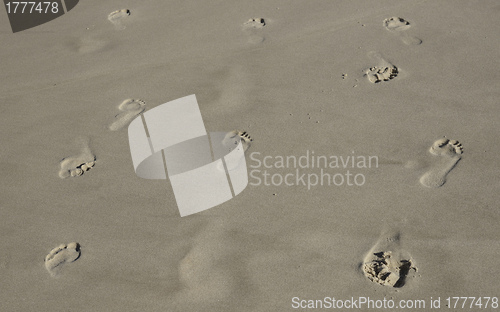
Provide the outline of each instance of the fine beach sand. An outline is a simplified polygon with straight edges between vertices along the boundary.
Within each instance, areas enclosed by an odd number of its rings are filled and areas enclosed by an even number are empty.
[[[311,300],[333,297],[341,300],[366,296],[374,300],[425,300],[429,311],[431,298],[441,298],[441,310],[466,311],[445,307],[447,296],[500,297],[500,209],[499,205],[500,147],[497,137],[500,112],[500,4],[496,1],[265,1],[117,1],[83,0],[68,13],[48,23],[13,34],[5,12],[0,12],[0,111],[1,147],[0,306],[1,311],[295,311],[292,299]],[[377,156],[379,167],[347,169],[366,178],[363,186],[250,185],[239,195],[216,207],[181,219],[169,180],[145,180],[134,175],[126,128],[135,117],[161,104],[195,93],[207,131],[247,131],[253,140],[246,154],[249,173],[257,159],[307,155]],[[267,168],[269,173],[295,173],[295,168]],[[496,311],[491,306],[473,311]],[[304,169],[303,173],[320,173],[315,169]],[[345,173],[346,168],[326,170]]]

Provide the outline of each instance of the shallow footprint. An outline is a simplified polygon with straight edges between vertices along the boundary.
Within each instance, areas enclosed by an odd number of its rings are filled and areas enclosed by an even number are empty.
[[[254,33],[255,30],[259,30],[266,26],[266,21],[262,18],[253,18],[246,21],[248,22],[243,23],[243,27],[246,31],[251,32],[251,33],[249,37],[248,42],[252,44],[257,44],[262,42],[266,39],[265,38],[259,34]]]
[[[253,18],[244,23],[244,27],[249,28],[253,28],[258,29],[263,28],[266,24],[264,19],[262,18]]]
[[[79,258],[81,254],[80,245],[75,242],[67,244],[63,244],[51,250],[45,258],[45,267],[51,276],[55,277],[59,275],[62,268],[66,263],[70,263],[75,261]]]
[[[380,53],[376,52],[370,52],[369,55],[371,58],[378,62],[377,66],[370,67],[369,69],[365,70],[365,75],[370,82],[374,83],[378,83],[382,81],[388,81],[394,79],[398,75],[399,71],[397,67],[385,59]]]
[[[118,10],[110,13],[108,16],[108,20],[115,25],[116,29],[121,30],[125,29],[125,26],[122,25],[122,20],[130,15],[130,10],[126,9],[121,9],[123,10]]]
[[[235,140],[238,136],[241,140],[244,151],[245,152],[249,149],[253,140],[247,132],[245,131],[233,130],[235,131],[228,132],[223,140],[222,144],[230,150],[228,151],[230,151],[237,146],[239,142],[239,140]]]
[[[423,186],[434,188],[439,187],[445,184],[448,173],[453,169],[460,160],[463,153],[463,147],[458,141],[454,140],[443,139],[436,140],[429,150],[430,153],[436,156],[442,156],[441,161],[433,168],[432,168],[420,178],[420,182]]]
[[[115,121],[110,124],[108,128],[112,131],[116,131],[121,129],[127,125],[141,113],[145,110],[145,102],[141,100],[133,99],[128,99],[119,104],[118,109],[123,112],[115,116]]]
[[[422,40],[416,37],[405,34],[405,35],[402,36],[402,41],[407,45],[420,45],[422,42]]]
[[[365,276],[371,281],[384,286],[390,286],[398,288],[404,286],[406,282],[406,279],[410,271],[416,272],[417,270],[414,266],[411,257],[402,250],[400,244],[400,233],[396,232],[393,233],[389,232],[383,234],[379,240],[371,249],[364,258],[361,268]]]
[[[411,36],[409,35],[405,32],[404,31],[408,30],[411,26],[409,22],[402,18],[398,17],[390,17],[392,18],[385,19],[383,22],[384,27],[388,30],[395,33],[398,32],[402,32],[400,34],[403,42],[408,45],[418,45],[422,43],[422,40],[416,37]]]
[[[88,145],[88,141],[83,143],[84,147],[79,155],[64,158],[60,163],[59,177],[63,179],[65,178],[72,177],[81,176],[85,172],[89,170],[95,166],[96,156],[93,154]]]
[[[244,154],[249,149],[253,141],[249,134],[245,131],[233,130],[235,131],[228,132],[222,141],[222,144],[228,153],[229,152],[236,148],[241,140]],[[244,160],[244,155],[239,162],[235,162],[231,166],[226,163],[227,167],[229,171],[236,169],[240,166],[242,160]],[[225,171],[222,164],[218,164],[218,170]]]
[[[392,18],[385,19],[383,23],[386,28],[391,31],[403,31],[408,29],[411,27],[409,22],[399,17],[390,17]]]

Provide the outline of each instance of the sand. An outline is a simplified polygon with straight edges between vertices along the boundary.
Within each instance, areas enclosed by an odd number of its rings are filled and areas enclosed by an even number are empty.
[[[497,140],[499,116],[500,5],[495,1],[151,1],[84,0],[66,14],[46,24],[17,33],[11,32],[6,13],[0,13],[1,63],[0,106],[1,148],[0,311],[289,311],[331,303],[324,297],[346,300],[363,297],[375,300],[424,300],[426,312],[439,297],[442,310],[462,311],[461,306],[448,308],[446,298],[455,296],[482,297],[483,307],[474,306],[468,310],[494,311],[494,298],[485,309],[486,297],[498,297],[500,235],[498,202],[500,150]],[[127,136],[127,125],[140,114],[162,104],[195,93],[208,131],[246,132],[253,141],[245,153],[250,178],[248,187],[235,198],[211,209],[181,219],[169,180],[144,180],[134,174]],[[330,185],[307,185],[295,180],[297,174],[320,174],[321,168],[279,167],[278,158],[311,154],[337,157],[338,168],[322,168],[329,174],[340,173]],[[292,174],[290,187],[278,181],[285,174]],[[370,168],[361,160],[376,159]],[[351,310],[368,311],[367,304]]]

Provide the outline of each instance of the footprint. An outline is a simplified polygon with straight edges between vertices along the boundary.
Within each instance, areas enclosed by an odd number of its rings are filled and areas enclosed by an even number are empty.
[[[122,30],[126,28],[126,27],[122,25],[122,20],[130,15],[130,10],[126,9],[121,9],[123,10],[118,10],[110,13],[108,16],[108,20],[115,25],[116,29],[118,30]]]
[[[263,28],[266,24],[264,19],[262,18],[253,18],[244,23],[244,27],[249,28],[253,28],[258,29]]]
[[[73,242],[68,244],[63,244],[51,250],[45,258],[45,266],[50,275],[54,277],[58,276],[62,268],[66,263],[70,263],[75,261],[79,258],[81,254],[80,246],[77,242]]]
[[[241,139],[243,148],[245,153],[248,149],[249,149],[253,140],[247,132],[245,131],[233,130],[235,131],[228,132],[225,137],[222,143],[226,147],[231,151],[238,144],[238,140],[235,140],[236,137],[239,137]]]
[[[416,37],[411,36],[409,35],[405,32],[404,31],[408,30],[411,26],[409,22],[402,18],[398,17],[392,17],[384,20],[383,23],[384,27],[388,30],[394,33],[399,32],[404,32],[400,34],[403,42],[408,45],[418,45],[422,43],[422,40]]]
[[[259,30],[266,26],[266,21],[262,18],[252,18],[243,24],[243,28],[247,31],[251,33],[249,37],[248,42],[252,44],[257,44],[262,42],[266,39],[265,38],[259,34],[255,34],[255,30]]]
[[[400,233],[384,233],[379,240],[366,255],[361,266],[362,271],[367,278],[373,282],[377,283],[384,286],[390,286],[398,288],[403,287],[410,272],[416,272],[417,268],[413,264],[411,257],[404,252],[400,246]]]
[[[436,156],[442,156],[441,160],[435,168],[432,168],[420,178],[420,183],[425,186],[434,188],[439,187],[445,184],[448,173],[454,168],[461,158],[463,151],[462,145],[457,140],[450,140],[443,138],[434,142],[429,151],[432,154]]]
[[[403,31],[408,29],[411,27],[409,22],[399,17],[390,17],[392,18],[385,19],[383,23],[386,28],[391,31]]]
[[[91,169],[95,165],[96,157],[91,151],[88,145],[88,141],[84,143],[84,147],[80,155],[65,158],[60,162],[60,166],[59,177],[63,179],[65,178],[72,177],[81,176],[85,172]]]
[[[108,128],[112,131],[116,131],[121,129],[127,125],[141,113],[145,110],[145,102],[141,100],[132,99],[128,99],[119,104],[118,109],[123,112],[115,116],[115,121],[110,124]]]
[[[405,35],[402,36],[402,41],[407,45],[420,45],[422,42],[422,40],[416,37],[405,34]]]
[[[396,77],[398,73],[398,71],[397,67],[393,66],[392,67],[388,66],[382,67],[375,66],[370,68],[365,72],[367,76],[369,81],[373,83],[378,83],[382,81],[388,81]]]
[[[228,132],[222,141],[222,144],[227,151],[228,152],[232,151],[238,144],[241,139],[244,154],[249,149],[253,140],[246,131],[233,130],[235,131]],[[241,161],[244,161],[244,156],[237,162],[235,162],[231,165],[226,164],[228,171],[231,171],[237,168],[241,165]],[[225,170],[221,162],[217,167],[219,170],[224,172]]]
[[[371,83],[378,83],[382,81],[388,81],[394,79],[398,75],[399,71],[397,67],[389,62],[383,58],[381,54],[376,52],[372,52],[368,55],[375,60],[380,64],[365,70],[365,75]]]

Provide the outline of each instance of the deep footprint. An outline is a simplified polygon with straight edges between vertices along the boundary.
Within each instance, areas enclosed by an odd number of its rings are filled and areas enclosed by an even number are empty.
[[[366,74],[370,82],[374,83],[378,83],[382,81],[388,81],[396,77],[398,73],[398,69],[394,66],[390,67],[379,67],[375,66],[370,68],[366,72]]]
[[[393,233],[395,234],[384,235],[380,238],[378,243],[371,249],[365,257],[361,266],[361,268],[365,276],[371,281],[384,286],[389,286],[399,288],[404,286],[408,275],[411,271],[416,272],[417,270],[414,266],[410,256],[404,254],[400,246],[400,233]]]
[[[115,121],[110,124],[108,128],[112,131],[116,131],[121,129],[126,126],[141,113],[145,110],[145,102],[141,100],[133,99],[128,99],[119,104],[118,109],[122,112],[115,116]]]
[[[422,39],[408,35],[405,31],[411,27],[410,23],[404,19],[399,17],[392,17],[384,20],[383,23],[384,27],[388,30],[394,33],[398,32],[401,36],[403,42],[408,45],[418,45],[422,43]]]
[[[433,155],[442,157],[441,161],[437,165],[437,166],[431,169],[420,178],[420,183],[426,187],[435,188],[442,186],[446,183],[447,176],[460,160],[463,153],[463,147],[457,140],[450,140],[443,138],[434,142],[429,151]]]
[[[118,10],[110,13],[108,16],[108,20],[115,25],[116,29],[120,30],[125,29],[125,26],[122,25],[122,20],[130,15],[130,10],[126,9],[121,9],[123,10]]]
[[[72,177],[80,176],[95,166],[96,156],[93,154],[88,145],[88,142],[85,142],[82,151],[79,156],[66,157],[60,162],[60,166],[59,177],[63,179],[65,178]]]
[[[381,54],[376,52],[371,52],[369,55],[371,58],[378,62],[377,66],[370,67],[369,69],[365,70],[365,75],[370,82],[374,83],[378,83],[382,81],[388,81],[393,79],[398,76],[399,71],[397,67],[388,61],[384,58],[383,58]]]
[[[45,258],[45,267],[51,276],[55,277],[59,275],[63,267],[66,263],[70,263],[75,261],[79,258],[81,254],[80,245],[75,242],[67,244],[63,244],[51,250]]]

